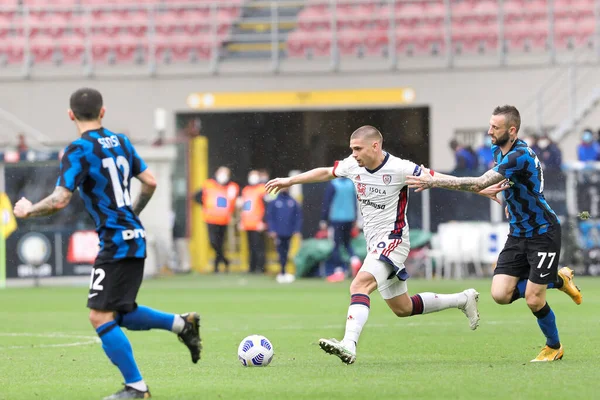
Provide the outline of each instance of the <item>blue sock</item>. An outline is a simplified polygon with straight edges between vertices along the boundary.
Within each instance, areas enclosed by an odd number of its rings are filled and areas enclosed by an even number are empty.
[[[161,312],[148,307],[139,305],[134,311],[124,314],[120,314],[118,318],[118,324],[130,330],[140,330],[161,329],[171,331],[173,326],[175,315]]]
[[[142,377],[134,358],[131,345],[127,337],[114,320],[97,327],[96,331],[102,342],[102,346],[106,354],[113,364],[116,365],[122,374],[126,384],[142,381]]]
[[[524,298],[527,284],[527,280],[525,279],[521,279],[523,280],[519,280],[517,284],[517,289],[519,292],[520,298]]]
[[[525,297],[525,293],[528,280],[526,279],[522,279],[518,281],[511,300],[511,303],[516,300],[520,298],[524,298]],[[558,284],[552,282],[547,285],[547,289],[552,289],[556,287],[557,285]],[[559,286],[562,287],[562,285]]]
[[[546,344],[550,347],[554,348],[558,348],[560,345],[558,330],[556,324],[555,315],[547,302],[544,307],[538,311],[533,313],[537,318],[538,324],[543,333],[547,339]]]

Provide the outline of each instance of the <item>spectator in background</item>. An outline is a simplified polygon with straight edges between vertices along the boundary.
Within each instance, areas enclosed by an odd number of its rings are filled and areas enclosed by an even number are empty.
[[[533,150],[536,155],[540,156],[542,151],[542,150],[539,145],[539,136],[537,135],[532,135],[530,139],[531,142],[526,142],[528,143],[530,148]]]
[[[477,150],[478,165],[480,169],[485,170],[491,169],[494,165],[494,160],[493,153],[491,148],[492,144],[492,139],[486,132],[483,143]]]
[[[291,197],[287,188],[280,191],[277,197],[267,205],[267,223],[270,237],[274,240],[279,257],[279,261],[281,266],[281,271],[277,278],[277,283],[292,283],[295,279],[293,275],[286,272],[286,265],[288,260],[288,256],[292,235],[301,233],[302,221],[302,210],[300,205],[295,199]]]
[[[361,261],[355,254],[351,245],[351,232],[356,223],[357,215],[357,203],[355,187],[353,182],[346,178],[339,178],[329,182],[325,192],[321,219],[320,224],[320,229],[325,230],[330,226],[333,230],[334,247],[328,261],[334,265],[334,273],[326,279],[330,282],[336,282],[343,281],[348,274],[348,270],[342,259],[341,251],[343,246],[350,257],[352,270],[360,268]]]
[[[265,265],[265,238],[264,234],[265,228],[265,202],[264,198],[266,193],[264,183],[260,183],[260,178],[258,170],[251,170],[248,175],[248,185],[244,187],[241,193],[240,218],[240,230],[246,231],[249,253],[249,273],[263,273]]]
[[[19,153],[25,152],[29,150],[29,148],[26,142],[26,139],[24,134],[23,133],[19,133],[18,136],[18,140],[17,149]]]
[[[230,182],[231,172],[229,168],[222,166],[217,169],[215,175],[215,179],[208,179],[205,183],[201,191],[196,194],[195,200],[202,205],[204,218],[207,224],[211,246],[216,251],[216,257],[214,263],[214,269],[215,273],[219,273],[219,263],[223,261],[225,268],[225,272],[229,272],[229,260],[224,256],[223,245],[228,225],[235,210],[235,206],[239,191],[239,186],[234,182]]]
[[[562,163],[562,153],[557,144],[552,141],[550,137],[546,133],[537,140],[537,145],[539,149],[539,152],[535,150],[534,151],[543,165],[543,168],[547,170],[560,170]]]
[[[577,146],[578,160],[585,162],[590,161],[598,161],[600,154],[600,144],[594,140],[594,135],[591,129],[587,129],[583,131],[581,138],[581,143]]]
[[[459,144],[459,143],[456,139],[452,139],[449,144],[450,148],[451,148],[455,155],[455,173],[457,173],[475,170],[477,167],[477,157],[474,151],[469,147],[465,147]]]

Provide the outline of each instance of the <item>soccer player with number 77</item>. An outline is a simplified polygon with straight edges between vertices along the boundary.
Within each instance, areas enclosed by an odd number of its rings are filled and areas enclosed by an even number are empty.
[[[101,121],[105,113],[101,93],[94,89],[82,88],[71,94],[68,115],[75,124],[80,137],[67,147],[61,160],[60,173],[54,192],[46,198],[35,204],[24,198],[20,199],[14,207],[14,215],[19,218],[40,217],[50,215],[66,207],[77,187],[88,212],[94,221],[100,242],[100,248],[92,271],[87,305],[90,310],[89,319],[101,339],[103,348],[110,361],[120,370],[125,382],[124,389],[104,399],[150,398],[150,392],[137,366],[129,340],[121,329],[140,330],[160,329],[174,332],[189,349],[194,364],[200,359],[201,344],[198,314],[194,312],[180,315],[164,313],[136,303],[137,294],[142,282],[146,249],[145,231],[138,216],[150,200],[157,186],[154,176],[125,135],[114,133],[103,127]],[[129,190],[131,181],[134,177],[143,182],[139,198],[132,202]]]
[[[497,106],[491,116],[488,134],[492,139],[495,166],[480,177],[455,177],[450,175],[423,173],[418,176],[407,176],[408,188],[415,188],[419,191],[435,187],[480,193],[485,191],[490,195],[504,191],[507,204],[506,213],[509,218],[510,232],[504,248],[499,255],[492,282],[491,295],[498,304],[509,304],[524,297],[546,339],[546,345],[532,362],[546,362],[561,359],[564,353],[563,347],[560,341],[554,313],[546,301],[546,290],[551,287],[564,292],[577,304],[581,304],[582,298],[579,288],[573,283],[573,272],[569,267],[558,268],[561,246],[561,225],[555,213],[545,200],[543,193],[543,172],[539,159],[527,143],[517,137],[521,122],[520,113],[513,105]]]

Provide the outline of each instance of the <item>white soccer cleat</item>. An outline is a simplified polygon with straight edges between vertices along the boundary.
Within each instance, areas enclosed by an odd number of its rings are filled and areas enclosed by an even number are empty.
[[[467,299],[465,303],[462,307],[459,307],[467,317],[470,323],[470,329],[475,330],[479,326],[479,322],[480,318],[477,305],[479,296],[479,293],[475,289],[471,288],[463,291],[463,293]]]
[[[320,339],[319,344],[322,350],[329,354],[334,355],[340,358],[343,363],[348,364],[353,364],[356,360],[356,352],[348,348],[341,342],[335,339]]]

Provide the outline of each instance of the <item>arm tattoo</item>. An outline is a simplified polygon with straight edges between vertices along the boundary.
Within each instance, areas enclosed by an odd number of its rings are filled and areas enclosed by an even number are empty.
[[[39,202],[33,205],[29,216],[32,217],[46,216],[51,215],[64,208],[68,205],[72,197],[72,192],[64,187],[57,186],[52,194],[45,198]]]
[[[146,206],[152,197],[154,192],[154,190],[150,191],[144,190],[144,188],[142,188],[142,190],[140,194],[136,200],[133,205],[133,212],[137,215],[139,216],[140,214]]]
[[[468,191],[477,193],[482,190],[505,179],[503,175],[493,170],[489,170],[483,175],[479,177],[456,177],[452,176],[435,178],[432,183],[433,187],[443,188],[461,191]]]

